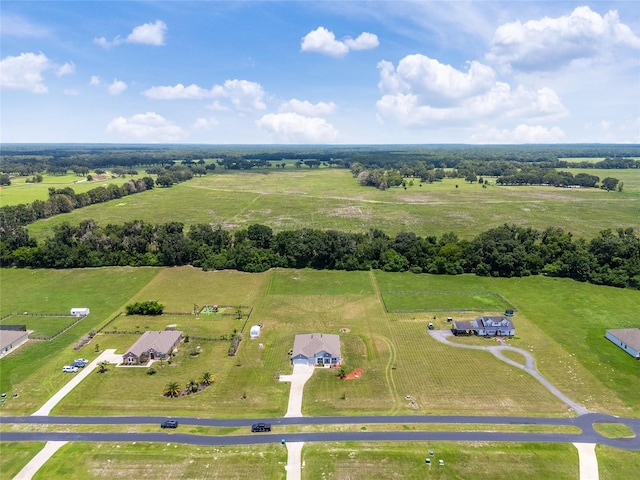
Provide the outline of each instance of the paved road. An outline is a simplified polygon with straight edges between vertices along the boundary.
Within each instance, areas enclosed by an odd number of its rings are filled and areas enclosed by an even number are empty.
[[[434,424],[493,424],[562,425],[575,426],[582,429],[582,433],[576,434],[551,433],[545,434],[505,432],[421,432],[412,431],[390,432],[354,432],[294,433],[285,435],[286,440],[292,442],[396,440],[505,441],[526,442],[581,443],[597,443],[627,450],[640,450],[640,419],[624,418],[596,413],[567,418],[517,417],[451,416],[371,416],[349,417],[299,417],[264,419],[229,419],[177,418],[181,425],[192,425],[222,427],[248,427],[257,421],[269,422],[276,427],[280,425],[380,424],[394,424],[399,425],[417,423]],[[260,434],[233,436],[199,436],[179,433],[180,426],[178,431],[169,433],[65,433],[43,432],[0,432],[0,441],[154,441],[209,445],[260,444],[278,442],[283,438],[282,434]],[[167,417],[31,417],[0,417],[0,424],[80,424],[111,425],[154,424],[158,425]],[[634,438],[612,439],[599,435],[593,428],[593,422],[614,422],[626,425],[636,433]]]

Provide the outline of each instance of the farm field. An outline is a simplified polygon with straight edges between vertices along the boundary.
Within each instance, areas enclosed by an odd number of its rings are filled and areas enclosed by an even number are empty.
[[[509,223],[540,229],[561,225],[578,236],[592,237],[604,228],[632,227],[638,230],[637,214],[640,207],[640,170],[590,170],[586,172],[603,178],[614,174],[626,183],[623,192],[608,192],[598,189],[565,189],[536,186],[490,186],[484,190],[481,185],[465,183],[462,179],[448,179],[420,187],[418,181],[406,189],[394,188],[383,191],[359,185],[347,169],[296,169],[275,171],[223,172],[192,179],[167,189],[159,188],[36,222],[27,228],[37,238],[46,235],[52,227],[66,221],[75,224],[87,219],[93,219],[101,224],[118,223],[139,219],[154,223],[178,221],[188,225],[199,223],[219,224],[231,228],[258,223],[271,226],[275,230],[310,228],[361,231],[377,228],[392,236],[401,231],[412,231],[421,236],[438,235],[454,230],[459,237],[468,239],[489,228]],[[480,204],[491,208],[479,208]]]
[[[483,311],[461,313],[453,309],[447,312],[388,313],[379,298],[392,291],[438,291],[500,295],[519,309],[515,319],[518,336],[509,343],[532,352],[542,373],[568,396],[594,410],[636,417],[640,411],[635,387],[640,377],[634,361],[604,338],[604,329],[632,326],[640,292],[582,284],[568,280],[537,277],[507,280],[477,277],[301,270],[273,270],[260,274],[232,272],[205,272],[191,267],[152,269],[93,269],[61,272],[39,271],[44,278],[66,273],[69,286],[82,284],[97,302],[89,317],[55,340],[31,345],[2,359],[3,391],[21,393],[3,407],[3,414],[31,413],[67,380],[59,367],[75,357],[95,358],[94,345],[122,353],[137,340],[137,334],[98,334],[90,344],[74,353],[72,346],[82,334],[107,322],[129,302],[154,298],[167,306],[166,311],[189,312],[194,304],[245,305],[253,307],[248,324],[264,323],[259,340],[245,338],[236,357],[227,357],[227,341],[200,341],[181,344],[175,362],[148,376],[144,367],[110,368],[106,374],[90,375],[54,409],[56,415],[88,415],[112,412],[132,414],[269,417],[285,414],[289,386],[275,380],[277,375],[291,372],[288,357],[296,333],[324,332],[341,334],[345,369],[363,368],[361,380],[340,382],[332,370],[319,370],[306,385],[303,412],[308,415],[389,414],[472,414],[565,416],[573,414],[534,379],[483,351],[454,349],[433,340],[425,327],[430,320],[439,328],[448,328],[446,317],[475,316]],[[185,334],[222,335],[245,323],[225,317],[206,318],[188,315],[151,318],[121,316],[107,327],[106,333],[119,325],[133,325],[133,330],[185,324]],[[182,385],[208,371],[217,377],[214,384],[198,394],[169,399],[161,395],[166,384],[175,381]],[[13,309],[31,310],[35,301],[50,291],[49,282],[33,283],[31,295],[14,302]],[[15,289],[15,281],[31,271],[2,269],[1,296]],[[115,284],[121,287],[112,307],[100,306]],[[607,310],[606,319],[593,313]],[[199,356],[190,355],[200,345]],[[557,320],[572,317],[571,323]],[[415,403],[405,400],[409,394]]]
[[[30,203],[36,200],[46,200],[48,197],[48,189],[52,187],[58,189],[69,187],[73,189],[75,193],[82,193],[100,186],[106,186],[112,183],[118,185],[122,185],[130,178],[139,178],[144,176],[144,172],[140,172],[143,174],[132,177],[122,178],[111,178],[110,174],[108,178],[103,180],[95,179],[91,181],[87,181],[85,177],[72,174],[62,175],[43,175],[43,182],[35,183],[26,183],[26,179],[30,179],[32,177],[22,177],[12,178],[12,185],[0,189],[0,205],[14,205],[26,203]],[[95,171],[90,173],[96,178]]]

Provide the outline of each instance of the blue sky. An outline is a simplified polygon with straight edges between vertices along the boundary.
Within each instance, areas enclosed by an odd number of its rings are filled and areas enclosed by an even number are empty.
[[[200,2],[1,1],[0,138],[2,142],[195,143],[221,144],[576,143],[640,143],[640,10],[635,2],[455,1],[377,1]]]

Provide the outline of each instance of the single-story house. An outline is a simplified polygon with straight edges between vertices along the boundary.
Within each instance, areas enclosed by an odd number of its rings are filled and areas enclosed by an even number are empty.
[[[250,330],[250,338],[258,338],[260,334],[261,329],[260,325],[253,325]]]
[[[500,336],[515,336],[515,327],[512,320],[504,316],[482,316],[470,321],[455,321],[452,325],[452,332],[456,335]]]
[[[640,360],[640,328],[630,328],[628,329],[619,329],[607,330],[605,337],[633,357]]]
[[[71,316],[80,317],[84,317],[90,314],[90,309],[88,308],[82,307],[84,308],[71,308],[70,313]]]
[[[314,334],[299,334],[295,336],[293,349],[291,357],[292,364],[328,366],[338,366],[341,362],[340,335],[330,334],[312,333]]]
[[[28,332],[25,330],[0,330],[0,356],[4,356],[12,350],[18,347],[24,343],[28,340]]]
[[[146,331],[127,351],[123,356],[123,364],[130,365],[145,363],[144,358],[141,362],[141,358],[146,357],[147,360],[163,359],[170,355],[177,346],[183,335],[182,331],[172,330],[174,331]]]

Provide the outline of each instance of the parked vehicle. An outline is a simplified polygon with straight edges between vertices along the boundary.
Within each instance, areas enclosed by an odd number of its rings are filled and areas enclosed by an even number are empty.
[[[270,432],[271,430],[271,424],[263,423],[256,423],[252,425],[251,430],[253,432]]]
[[[70,365],[66,365],[68,366],[63,366],[62,371],[65,373],[75,373],[78,371],[78,367]]]
[[[74,360],[74,363],[78,362],[79,363],[83,363],[85,367],[89,362],[89,360],[84,358],[78,358]]]
[[[161,423],[161,428],[177,428],[178,424],[179,423],[175,420],[166,420]]]
[[[71,366],[79,368],[83,368],[87,365],[83,362],[75,361],[71,364]]]

